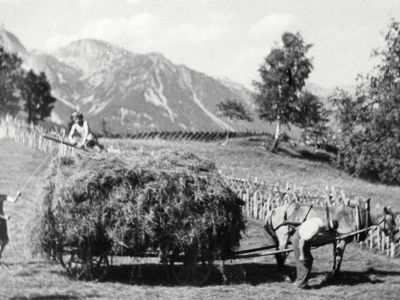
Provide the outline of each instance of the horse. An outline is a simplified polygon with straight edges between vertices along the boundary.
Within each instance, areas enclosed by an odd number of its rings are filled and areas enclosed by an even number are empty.
[[[335,234],[326,233],[318,236],[313,241],[313,246],[317,247],[329,244],[333,244],[333,265],[331,277],[337,279],[339,274],[345,247],[356,237],[357,241],[363,241],[367,236],[368,227],[375,225],[381,228],[385,235],[389,236],[392,240],[400,238],[396,229],[395,214],[387,207],[383,207],[370,211],[369,200],[356,203],[344,204],[336,206],[316,206],[297,203],[292,203],[283,205],[272,210],[267,214],[264,228],[269,236],[274,240],[277,250],[282,250],[286,249],[297,226],[304,222],[307,218],[318,217],[329,222],[329,218],[338,220],[338,227]],[[277,263],[278,272],[288,279],[285,264],[287,253],[279,253],[275,255]],[[364,231],[356,235],[350,234],[356,231]],[[336,237],[339,237],[338,242]]]

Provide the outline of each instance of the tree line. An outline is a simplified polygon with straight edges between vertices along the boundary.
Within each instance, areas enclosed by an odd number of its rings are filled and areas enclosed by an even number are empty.
[[[7,114],[16,115],[21,111],[25,111],[27,115],[27,122],[36,124],[50,115],[56,100],[51,94],[51,88],[45,74],[42,72],[38,75],[31,70],[25,71],[22,67],[22,59],[13,53],[9,53],[5,52],[4,48],[0,47],[0,114]]]

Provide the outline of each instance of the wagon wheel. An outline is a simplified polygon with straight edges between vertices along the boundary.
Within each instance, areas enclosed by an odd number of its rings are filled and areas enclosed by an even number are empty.
[[[213,262],[212,259],[201,259],[197,250],[195,253],[185,254],[183,261],[180,262],[171,258],[171,262],[172,273],[174,277],[177,282],[183,285],[193,285],[200,286],[207,282],[211,274],[212,270],[212,266]]]
[[[60,253],[59,258],[61,265],[66,269],[68,276],[78,279],[96,280],[100,281],[104,279],[108,272],[110,266],[108,258],[107,253],[96,257],[89,254],[91,253],[86,253],[86,255],[83,255],[76,250],[71,250]]]
[[[211,262],[202,263],[196,262],[191,262],[191,263],[179,265],[174,265],[172,268],[173,275],[176,281],[184,285],[193,285],[200,286],[204,284],[209,278],[211,274],[212,266]]]
[[[85,273],[86,271],[86,265],[84,259],[79,255],[77,250],[67,250],[69,251],[64,251],[60,252],[59,257],[60,264],[63,266],[69,276],[80,280]]]
[[[109,260],[107,254],[103,254],[103,255],[96,257],[92,257],[91,272],[90,276],[92,280],[102,281],[106,276],[109,272],[110,266]]]

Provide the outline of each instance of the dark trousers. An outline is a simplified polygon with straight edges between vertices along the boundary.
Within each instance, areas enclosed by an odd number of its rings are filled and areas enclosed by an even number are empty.
[[[292,238],[292,245],[294,252],[296,264],[296,271],[297,271],[295,284],[300,287],[306,286],[311,273],[312,266],[313,262],[313,258],[310,249],[311,245],[307,242],[305,243],[304,248],[304,261],[300,261],[299,258],[300,253],[299,244],[300,238],[298,228]]]

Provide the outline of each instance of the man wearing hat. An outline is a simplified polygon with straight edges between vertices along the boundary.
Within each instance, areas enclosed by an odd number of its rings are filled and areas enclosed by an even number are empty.
[[[74,111],[71,117],[74,123],[71,128],[68,138],[71,143],[79,148],[87,148],[85,147],[93,148],[96,146],[98,146],[101,152],[105,147],[99,143],[96,136],[90,132],[90,129],[88,123],[84,118],[82,112]]]
[[[335,233],[338,227],[338,223],[337,220],[331,219],[327,222],[324,222],[321,218],[316,217],[308,219],[304,222],[296,229],[295,233],[292,238],[292,244],[294,252],[296,263],[296,280],[294,283],[297,287],[304,288],[308,287],[307,283],[311,272],[313,262],[313,258],[311,254],[311,240],[319,234],[327,233],[330,234]]]

